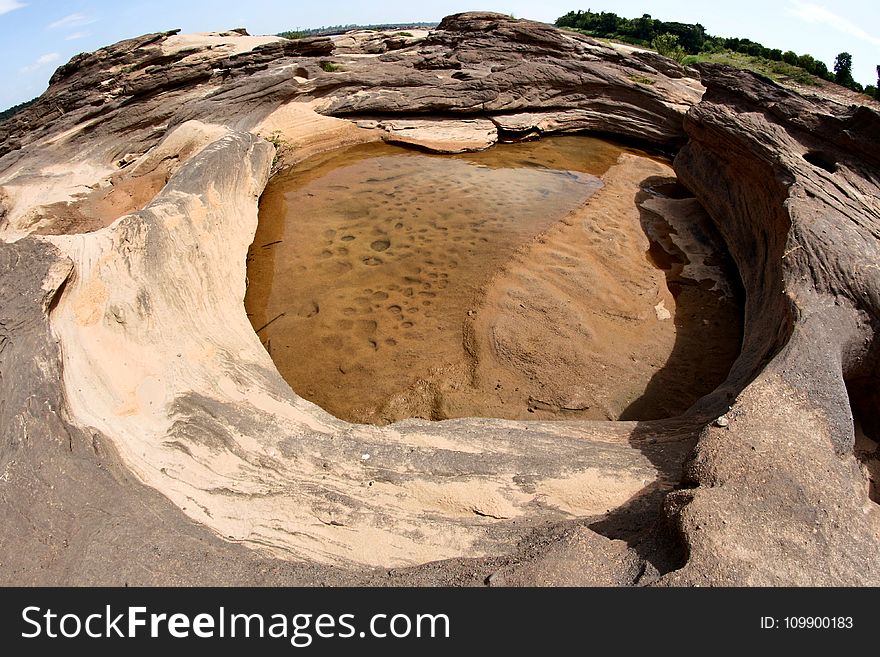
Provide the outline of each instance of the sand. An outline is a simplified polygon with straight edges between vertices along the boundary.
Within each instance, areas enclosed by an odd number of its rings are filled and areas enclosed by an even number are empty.
[[[281,372],[297,393],[345,420],[381,424],[412,417],[436,420],[475,416],[520,419],[654,419],[678,415],[723,380],[739,349],[742,315],[734,291],[736,284],[704,212],[693,199],[683,198],[667,163],[587,137],[564,137],[531,143],[499,146],[482,153],[451,158],[412,153],[382,145],[362,146],[312,160],[273,181],[263,195],[259,228],[249,255],[247,308],[252,324]]]

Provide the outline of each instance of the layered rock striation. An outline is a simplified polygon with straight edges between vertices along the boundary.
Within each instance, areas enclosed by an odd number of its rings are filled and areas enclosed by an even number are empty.
[[[0,509],[0,577],[7,583],[393,583],[648,584],[877,584],[880,513],[865,472],[875,462],[876,324],[878,319],[879,117],[874,110],[806,98],[755,75],[717,66],[689,72],[654,54],[622,49],[529,21],[473,12],[449,17],[428,35],[386,41],[325,38],[288,41],[229,32],[185,37],[172,32],[132,39],[74,59],[58,71],[42,99],[0,126],[0,313]],[[739,268],[746,292],[743,349],[726,382],[679,418],[653,422],[522,423],[496,420],[410,421],[380,428],[344,423],[298,397],[281,379],[244,314],[245,256],[256,227],[258,198],[273,170],[335,146],[381,139],[446,152],[483,148],[499,140],[578,130],[600,131],[677,152],[673,168],[718,225]]]

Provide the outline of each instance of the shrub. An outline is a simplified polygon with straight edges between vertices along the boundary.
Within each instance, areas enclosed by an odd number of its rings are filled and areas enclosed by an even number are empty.
[[[340,65],[332,62],[326,61],[322,61],[319,65],[322,70],[326,72],[337,72],[343,69]]]
[[[799,70],[791,76],[794,81],[803,85],[811,86],[815,86],[818,84],[815,79],[813,75],[808,72],[804,70]]]
[[[687,55],[684,49],[679,43],[678,36],[666,33],[658,36],[654,38],[651,45],[658,53],[674,60],[681,65]]]
[[[272,144],[275,148],[275,154],[272,161],[270,170],[272,174],[276,173],[280,168],[283,163],[285,155],[289,149],[289,142],[282,137],[280,131],[275,131],[270,135],[264,138]]]
[[[649,86],[654,85],[656,81],[644,75],[633,74],[628,75],[629,79],[636,83]]]
[[[797,64],[798,66],[812,74],[816,72],[816,61],[810,54],[805,54],[798,57]]]

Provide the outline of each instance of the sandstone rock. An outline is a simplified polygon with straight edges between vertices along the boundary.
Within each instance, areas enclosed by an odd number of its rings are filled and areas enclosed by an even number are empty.
[[[482,13],[450,16],[425,39],[399,44],[382,36],[385,54],[365,53],[372,38],[334,50],[333,39],[263,40],[233,32],[187,38],[174,32],[151,34],[77,57],[59,69],[41,100],[0,126],[0,389],[0,509],[1,579],[7,583],[481,583],[494,573],[507,584],[647,583],[639,569],[657,561],[664,584],[879,584],[880,512],[855,453],[852,395],[861,414],[878,383],[876,328],[880,307],[878,260],[880,117],[873,109],[805,98],[755,75],[718,66],[701,66],[698,80],[662,57],[606,45],[541,24]],[[256,222],[257,200],[277,154],[286,144],[288,163],[331,146],[386,138],[443,150],[478,147],[494,140],[584,129],[598,130],[677,150],[675,172],[719,227],[739,267],[746,293],[744,347],[726,382],[677,419],[638,423],[407,422],[384,428],[345,424],[296,396],[282,381],[244,315],[245,255]],[[567,534],[551,527],[540,550],[521,547],[529,524],[568,521],[592,516],[591,529]],[[654,532],[667,516],[674,523],[676,547],[662,547]],[[736,420],[724,428],[707,426],[727,410]],[[406,566],[379,577],[364,566]],[[113,192],[138,189],[125,204]]]
[[[419,146],[439,153],[456,153],[483,150],[497,142],[497,130],[495,124],[487,119],[416,118],[372,119],[365,117],[354,121],[358,126],[373,129],[380,129],[388,133],[382,138],[389,143]]]
[[[876,558],[880,509],[865,493],[865,480],[853,455],[853,414],[845,383],[850,380],[876,387],[877,355],[872,325],[878,315],[878,271],[855,263],[873,262],[880,255],[875,226],[880,216],[878,181],[869,173],[880,161],[877,139],[880,116],[868,107],[848,107],[805,99],[758,76],[724,67],[704,66],[700,78],[709,88],[702,102],[688,114],[685,127],[691,139],[675,159],[675,169],[683,183],[693,191],[714,218],[738,264],[747,293],[747,322],[742,354],[728,382],[760,372],[732,404],[738,421],[721,432],[711,431],[699,442],[688,471],[695,488],[672,495],[668,503],[689,544],[690,560],[685,568],[667,577],[671,584],[866,584],[880,579]]]
[[[335,116],[384,113],[465,113],[503,117],[518,113],[521,131],[525,113],[535,113],[532,127],[538,129],[541,121],[547,131],[597,129],[601,124],[620,134],[658,142],[676,143],[681,137],[681,113],[698,100],[702,91],[696,81],[671,78],[635,60],[627,60],[615,51],[585,37],[529,21],[515,21],[497,14],[464,14],[446,18],[417,50],[407,50],[379,57],[386,66],[381,67],[371,60],[351,62],[345,75],[333,82],[329,102],[322,111]],[[634,73],[647,70],[654,74],[656,82],[653,86],[638,85],[633,79]],[[325,81],[318,81],[317,89],[325,89]]]
[[[565,533],[532,559],[500,569],[491,575],[488,581],[490,586],[524,586],[528,587],[559,586],[593,587],[598,586],[631,586],[638,582],[646,566],[635,552],[623,541],[609,539],[586,528],[578,528]]]
[[[370,30],[354,30],[332,38],[336,54],[366,54],[371,55],[380,54],[414,45],[425,38],[429,32],[420,30],[410,31],[400,31],[392,33]]]

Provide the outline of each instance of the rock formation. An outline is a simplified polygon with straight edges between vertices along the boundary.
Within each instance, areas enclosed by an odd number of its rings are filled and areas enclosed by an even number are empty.
[[[873,341],[880,303],[878,272],[880,117],[873,109],[805,98],[753,74],[712,65],[690,72],[655,54],[621,49],[539,24],[488,13],[449,16],[428,36],[283,40],[230,32],[185,37],[172,32],[132,39],[77,58],[59,69],[42,99],[0,126],[0,434],[0,579],[7,584],[59,583],[668,584],[879,584],[880,511],[864,470],[876,467],[877,353]],[[296,396],[282,380],[244,315],[245,258],[257,221],[257,200],[273,169],[336,146],[381,139],[447,152],[484,148],[496,140],[586,129],[636,139],[676,155],[673,168],[720,228],[747,290],[743,349],[726,382],[677,419],[651,422],[523,423],[497,420],[409,421],[382,428],[347,424]]]

